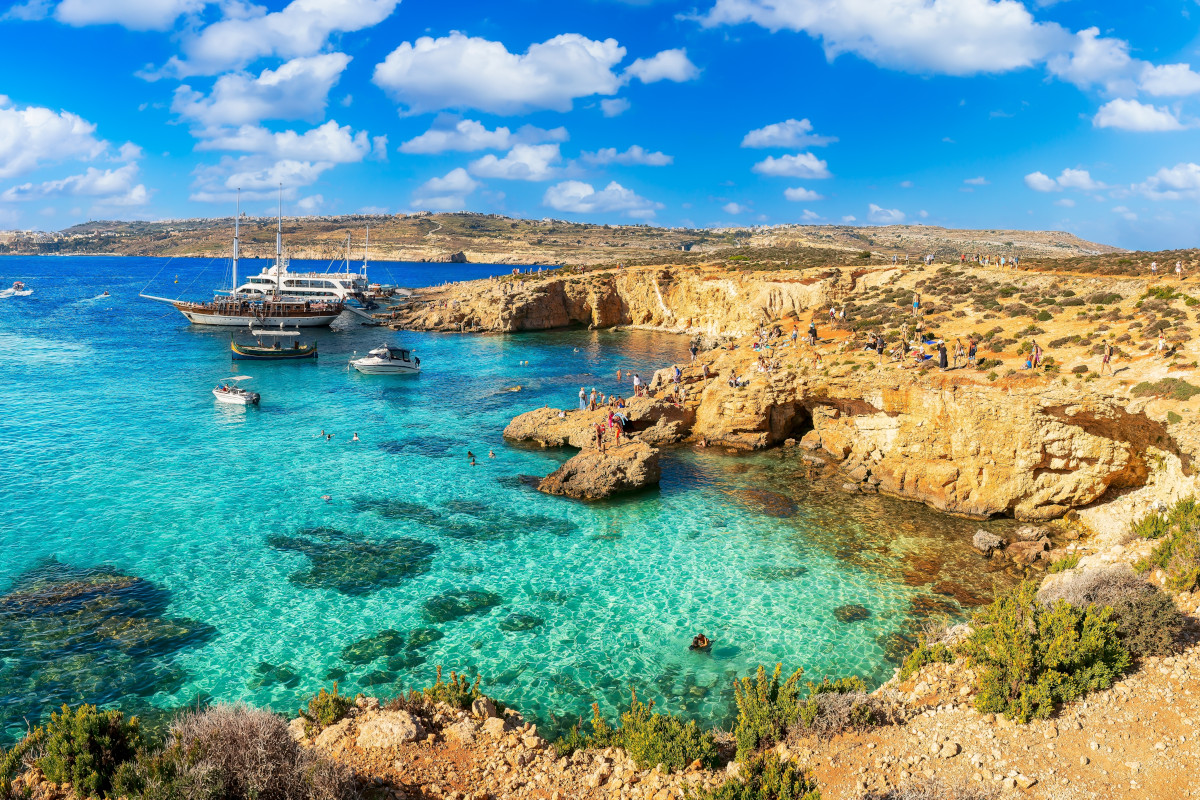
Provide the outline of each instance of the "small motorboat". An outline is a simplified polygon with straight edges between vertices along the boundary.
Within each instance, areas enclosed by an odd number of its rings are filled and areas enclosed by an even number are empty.
[[[26,289],[25,284],[20,281],[15,281],[10,289],[0,290],[0,297],[6,298],[16,296],[29,296],[33,293],[33,289]]]
[[[219,402],[243,406],[258,405],[260,400],[260,395],[255,392],[251,392],[238,385],[242,381],[249,380],[252,376],[231,376],[212,390],[213,395]]]
[[[255,337],[256,344],[252,345],[231,341],[232,360],[282,360],[315,359],[318,355],[317,343],[303,344],[296,339],[288,347],[283,343],[291,337],[300,337],[299,330],[292,331],[280,329],[276,331],[250,329],[250,334]]]
[[[420,370],[420,359],[411,355],[411,351],[406,349],[394,348],[387,345],[383,345],[378,348],[370,350],[366,357],[351,360],[349,364],[363,374],[417,374]]]

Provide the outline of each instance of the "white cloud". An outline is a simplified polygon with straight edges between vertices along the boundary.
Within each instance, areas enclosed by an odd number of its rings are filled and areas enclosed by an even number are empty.
[[[561,211],[587,214],[600,213],[620,213],[628,217],[646,219],[654,217],[656,210],[663,208],[662,204],[644,198],[614,181],[609,183],[602,191],[598,191],[590,184],[570,179],[548,188],[543,198],[543,205]]]
[[[1140,77],[1140,88],[1149,94],[1156,96],[1183,96],[1200,93],[1200,74],[1195,72],[1185,63],[1158,66],[1147,64],[1143,67]]]
[[[0,195],[0,201],[9,202],[41,199],[58,196],[88,198],[103,206],[127,206],[144,205],[149,199],[149,192],[143,184],[136,182],[139,170],[137,163],[130,163],[118,168],[102,169],[88,167],[84,173],[37,184],[28,183],[10,188]]]
[[[210,94],[206,96],[184,84],[176,89],[171,109],[181,116],[207,127],[254,123],[266,119],[297,119],[316,121],[324,116],[330,90],[336,83],[352,58],[340,52],[295,58],[274,69],[264,69],[257,77],[241,72],[223,75],[217,79]]]
[[[338,163],[354,163],[362,161],[374,152],[375,147],[365,130],[355,134],[349,126],[339,126],[336,121],[332,120],[300,134],[292,130],[273,132],[259,126],[243,126],[234,131],[199,141],[196,150],[223,150],[259,154],[277,159]]]
[[[1070,208],[1075,207],[1076,203],[1075,199],[1067,198],[1061,198],[1055,201],[1055,205]]]
[[[455,32],[441,38],[421,37],[414,43],[404,42],[375,67],[373,81],[413,114],[449,108],[473,108],[500,114],[522,113],[539,109],[570,111],[574,99],[595,95],[614,95],[623,82],[612,70],[627,53],[614,39],[595,41],[578,34],[563,34],[532,46],[523,54],[510,53],[504,44]]]
[[[1129,44],[1123,40],[1100,37],[1099,28],[1091,27],[1075,33],[1070,46],[1048,58],[1047,69],[1051,74],[1082,89],[1100,86],[1111,92],[1128,91],[1132,88],[1136,63],[1129,55]]]
[[[489,130],[480,122],[468,119],[458,119],[448,115],[440,115],[428,131],[400,145],[399,151],[410,154],[435,154],[450,151],[468,152],[488,149],[505,150],[519,144],[536,144],[546,142],[562,142],[568,140],[568,131],[563,127],[547,130],[528,125],[523,126],[514,134],[506,127],[498,127],[494,130]]]
[[[888,225],[897,224],[903,222],[906,216],[903,212],[897,209],[886,209],[872,203],[869,206],[869,212],[868,217],[871,222]]]
[[[61,22],[75,26],[82,26],[102,24],[117,24],[133,30],[168,30],[181,15],[199,12],[207,5],[209,0],[62,0],[55,9],[54,16]]]
[[[1039,192],[1044,192],[1059,191],[1061,188],[1054,179],[1039,171],[1025,175],[1024,181],[1029,188]]]
[[[929,218],[929,212],[923,209],[918,212],[918,216],[923,219]]]
[[[816,221],[821,219],[821,216],[815,212],[807,209],[802,211],[801,218],[803,221],[810,222]]]
[[[0,95],[0,178],[8,178],[30,171],[46,164],[70,160],[90,160],[100,157],[108,148],[108,143],[95,137],[96,126],[76,114],[64,110],[56,112],[48,108],[36,106],[15,107],[7,96]]]
[[[35,21],[45,19],[50,13],[51,0],[28,0],[25,2],[14,5],[6,12],[0,15],[0,20]]]
[[[314,194],[300,199],[296,204],[299,210],[308,213],[313,213],[319,210],[324,204],[324,197],[320,194]]]
[[[1029,188],[1039,192],[1051,192],[1072,189],[1088,192],[1098,191],[1108,188],[1105,184],[1092,178],[1087,170],[1065,168],[1057,178],[1053,178],[1039,171],[1025,175],[1024,182]]]
[[[898,185],[902,188],[912,188],[914,185],[913,181],[909,180],[905,180]]]
[[[636,144],[631,146],[625,152],[618,152],[616,148],[603,148],[595,152],[583,152],[580,157],[582,161],[595,165],[604,165],[613,163],[627,165],[665,166],[673,163],[673,157],[658,151],[651,152]]]
[[[762,175],[793,177],[816,179],[822,179],[831,177],[826,161],[818,159],[810,153],[803,153],[792,155],[783,155],[778,158],[771,156],[753,166],[751,170]]]
[[[600,100],[600,105],[602,112],[605,117],[615,117],[620,115],[626,111],[631,107],[630,101],[624,98],[612,98]]]
[[[1118,214],[1127,220],[1133,221],[1138,218],[1136,213],[1124,206],[1117,206],[1111,209],[1114,213]]]
[[[206,27],[184,40],[182,48],[185,59],[172,58],[163,72],[181,76],[214,74],[225,70],[243,67],[259,57],[272,56],[288,59],[318,54],[334,33],[356,31],[375,26],[391,15],[400,0],[293,0],[284,9],[268,13],[268,8],[241,2],[227,2],[222,5],[227,17]],[[94,0],[78,0],[89,4]]]
[[[774,32],[782,29],[801,31],[821,41],[828,59],[852,52],[878,65],[907,71],[960,75],[1003,72],[1033,65],[1068,44],[1070,35],[1058,24],[1036,22],[1025,6],[1015,0],[718,0],[712,10],[700,20],[707,26],[753,22]]]
[[[857,221],[855,216],[851,215],[847,215],[842,217],[842,223],[851,223]]]
[[[809,202],[823,199],[823,196],[815,191],[800,187],[785,189],[784,195],[787,200],[795,202]]]
[[[1093,119],[1093,126],[1103,128],[1116,128],[1124,130],[1143,132],[1174,131],[1185,128],[1174,114],[1167,108],[1144,104],[1132,99],[1114,99],[1101,107]]]
[[[728,202],[721,207],[724,212],[731,215],[738,215],[752,210],[748,207],[734,202]]]
[[[665,80],[680,82],[689,81],[699,76],[700,70],[687,58],[686,49],[681,48],[661,51],[649,59],[637,58],[626,70],[624,76],[636,78],[646,84]]]
[[[983,176],[979,176],[977,177],[969,178],[964,180],[962,183],[973,186],[978,186],[989,185],[989,181]]]
[[[1132,188],[1155,200],[1200,199],[1200,165],[1190,162],[1182,162],[1170,168],[1163,167],[1155,174]]]
[[[512,180],[541,181],[552,179],[558,175],[558,169],[554,166],[561,161],[559,145],[555,143],[538,145],[516,145],[502,158],[489,154],[470,163],[469,167],[471,174],[482,177]]]
[[[743,139],[741,148],[801,148],[813,146],[823,146],[838,141],[836,137],[819,136],[812,133],[814,125],[807,119],[798,120],[790,119],[783,122],[771,124],[748,132]]]
[[[466,170],[460,167],[453,170],[445,176],[428,180],[414,192],[413,201],[417,205],[436,210],[458,210],[465,207],[466,197],[477,189],[480,184],[469,176]]]

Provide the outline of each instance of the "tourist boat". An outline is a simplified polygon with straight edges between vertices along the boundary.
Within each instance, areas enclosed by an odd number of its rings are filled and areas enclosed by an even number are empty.
[[[350,364],[357,370],[365,374],[417,374],[420,370],[420,359],[414,356],[410,356],[411,350],[396,348],[385,345],[371,350],[366,357],[351,360]]]
[[[241,381],[249,380],[251,376],[232,376],[225,379],[223,383],[212,390],[213,395],[219,402],[229,404],[247,406],[253,405],[257,406],[260,401],[260,395],[255,392],[251,392],[238,385]],[[233,385],[228,384],[233,381]]]
[[[272,273],[273,290],[268,294],[261,291],[251,294],[241,294],[237,282],[237,269],[239,250],[240,192],[235,220],[232,267],[232,288],[227,295],[217,294],[211,302],[193,302],[157,297],[141,293],[139,297],[171,304],[193,324],[244,327],[248,323],[269,321],[280,326],[311,327],[326,327],[344,311],[344,300],[339,298],[321,299],[310,299],[285,292],[282,283],[283,277],[287,273],[287,263],[282,252],[282,203],[280,190],[279,212],[277,222],[276,258],[274,266],[267,271]]]
[[[264,268],[260,274],[248,278],[247,282],[235,288],[234,293],[246,297],[264,297],[276,293],[291,297],[321,302],[344,302],[353,300],[365,306],[370,303],[368,296],[370,286],[367,275],[366,245],[364,249],[364,260],[358,271],[352,271],[350,265],[350,240],[347,234],[347,250],[344,269],[339,272],[293,272],[288,269],[288,262],[278,259],[274,265]]]
[[[20,281],[15,281],[11,288],[0,291],[0,297],[5,298],[15,296],[28,296],[33,293],[33,289],[26,289],[24,283]]]
[[[278,330],[258,330],[252,329],[248,332],[255,338],[256,344],[252,345],[231,341],[232,360],[284,360],[315,359],[318,355],[317,343],[303,344],[297,339],[291,342],[291,346],[285,346],[284,342],[291,337],[300,337],[300,331]]]

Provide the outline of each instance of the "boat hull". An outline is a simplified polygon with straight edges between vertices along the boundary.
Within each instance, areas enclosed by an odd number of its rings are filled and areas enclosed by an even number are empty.
[[[259,395],[255,393],[238,394],[213,390],[213,395],[217,401],[226,404],[246,406],[258,405],[259,399]]]
[[[316,344],[306,345],[299,348],[281,348],[277,349],[264,347],[243,345],[233,342],[231,346],[231,354],[232,360],[260,360],[283,361],[311,359],[317,358],[318,352]]]
[[[365,364],[354,361],[351,361],[351,365],[362,374],[379,375],[387,374],[392,375],[414,375],[419,374],[420,370],[417,366],[406,366],[390,364]]]
[[[242,315],[201,312],[177,305],[176,308],[193,324],[202,325],[246,328],[249,323],[262,319],[253,315]],[[340,313],[323,313],[293,315],[271,316],[265,318],[273,325],[277,324],[290,327],[327,327]]]

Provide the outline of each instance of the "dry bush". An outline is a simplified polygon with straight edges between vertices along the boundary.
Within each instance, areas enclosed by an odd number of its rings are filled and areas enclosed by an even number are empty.
[[[1001,794],[995,786],[961,784],[950,786],[934,778],[934,780],[914,782],[900,787],[890,788],[881,792],[870,792],[861,796],[858,800],[996,800]]]
[[[823,739],[835,736],[848,731],[861,731],[879,725],[893,722],[893,714],[890,708],[871,695],[861,691],[843,692],[828,692],[813,695],[808,701],[816,706],[810,714],[803,715],[812,719],[806,726],[802,720],[790,729],[791,737],[817,736]]]
[[[1110,605],[1110,599],[1151,587],[1127,565],[1119,564],[1099,567],[1073,573],[1040,590],[1037,597],[1041,604],[1048,606],[1061,599],[1074,606],[1081,607],[1095,603]]]
[[[219,787],[218,796],[231,800],[344,800],[358,796],[353,779],[345,768],[321,758],[314,752],[301,748],[291,736],[286,722],[275,714],[241,705],[216,705],[204,711],[183,715],[171,726],[166,753],[176,753],[177,786],[183,800],[212,796],[213,787]]]

